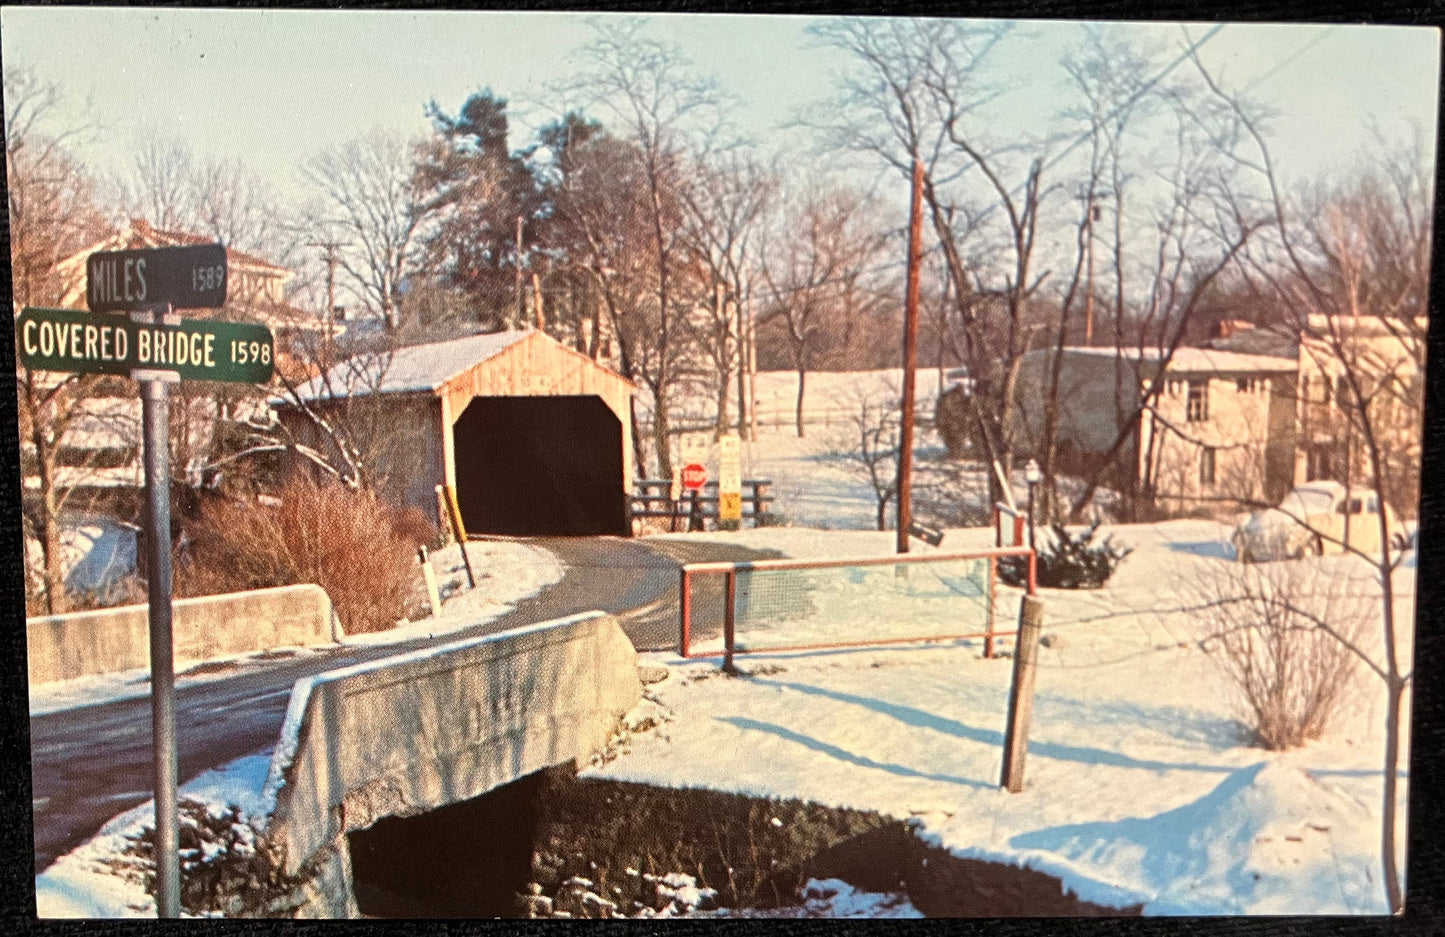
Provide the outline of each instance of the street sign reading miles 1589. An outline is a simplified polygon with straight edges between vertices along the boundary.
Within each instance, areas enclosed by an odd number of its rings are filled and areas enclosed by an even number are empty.
[[[87,259],[87,304],[92,312],[136,311],[167,303],[174,309],[220,308],[224,305],[227,292],[227,260],[225,248],[220,244],[197,245],[98,252],[90,254]]]
[[[18,358],[29,369],[62,372],[125,374],[138,369],[176,371],[182,379],[240,383],[265,383],[271,379],[275,348],[270,330],[259,324],[185,319],[175,326],[136,322],[120,315],[98,315],[84,311],[26,308],[15,322]]]

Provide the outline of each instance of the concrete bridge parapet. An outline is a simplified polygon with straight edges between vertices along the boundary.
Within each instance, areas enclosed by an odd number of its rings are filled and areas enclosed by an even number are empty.
[[[313,646],[337,642],[342,636],[329,596],[316,584],[301,584],[177,600],[173,601],[173,622],[176,659],[206,660],[288,646]],[[27,618],[27,655],[29,683],[35,685],[95,674],[112,673],[149,666],[149,606],[141,604],[51,616]]]
[[[356,915],[345,833],[366,828],[385,817],[412,815],[470,799],[543,768],[590,756],[602,749],[620,717],[641,698],[636,652],[614,617],[592,612],[316,675],[297,682],[266,785],[272,807],[266,836],[282,855],[284,872],[305,880],[300,916],[347,917]]]

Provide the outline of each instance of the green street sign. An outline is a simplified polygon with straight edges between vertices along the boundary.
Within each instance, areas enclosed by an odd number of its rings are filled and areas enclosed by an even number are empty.
[[[132,321],[130,317],[73,310],[25,308],[15,323],[19,361],[29,369],[72,373],[127,374],[134,370],[176,371],[182,379],[236,383],[265,383],[271,379],[275,352],[271,330],[260,324],[185,319],[178,325],[163,325]]]

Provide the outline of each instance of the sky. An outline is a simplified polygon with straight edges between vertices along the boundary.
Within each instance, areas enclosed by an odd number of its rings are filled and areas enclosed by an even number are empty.
[[[95,169],[124,172],[134,148],[149,134],[182,138],[200,157],[240,157],[286,197],[301,197],[299,164],[307,155],[377,127],[417,136],[429,130],[423,108],[430,99],[454,113],[471,92],[487,86],[511,100],[514,114],[533,127],[557,114],[534,103],[549,99],[548,84],[566,80],[582,67],[576,49],[589,38],[588,14],[437,11],[337,11],[6,7],[0,10],[0,43],[6,67],[24,66],[64,87],[72,115],[87,102],[101,129],[81,155]],[[1415,125],[1433,142],[1437,112],[1439,37],[1434,28],[1254,24],[1228,26],[1202,49],[1203,61],[1232,87],[1245,90],[1278,110],[1272,145],[1284,173],[1311,176],[1345,169],[1371,144],[1370,119],[1393,141],[1407,142]],[[701,73],[712,75],[737,101],[737,130],[768,148],[812,158],[812,140],[789,122],[824,105],[845,58],[808,40],[807,27],[815,18],[791,16],[654,15],[652,34],[677,44]],[[1011,90],[997,130],[1042,133],[1067,88],[1057,59],[1080,35],[1077,22],[1025,22],[1001,64]],[[1184,34],[1176,23],[1121,25],[1146,41],[1178,49]],[[1192,24],[1192,36],[1204,35],[1207,25]],[[526,141],[514,130],[513,147]]]

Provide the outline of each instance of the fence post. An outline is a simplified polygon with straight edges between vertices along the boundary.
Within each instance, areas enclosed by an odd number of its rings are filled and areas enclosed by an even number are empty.
[[[990,660],[993,656],[995,623],[996,584],[998,572],[998,556],[989,556],[989,565],[988,590],[986,617],[986,630],[983,657]]]
[[[735,647],[735,603],[736,569],[730,569],[725,574],[725,597],[724,620],[725,656],[722,671],[730,675],[736,675],[738,671],[733,662]]]
[[[680,656],[684,658],[689,657],[690,649],[691,604],[690,585],[690,574],[685,564],[680,571],[680,613],[681,617],[680,628]]]
[[[1014,794],[1023,789],[1025,759],[1027,748],[1037,664],[1037,655],[1045,605],[1036,596],[1028,595],[1022,599],[1019,627],[1014,650],[1014,664],[1004,745],[1001,785]]]
[[[433,617],[439,617],[442,613],[442,607],[434,571],[430,563],[427,549],[424,545],[418,547],[417,554],[431,612]]]

